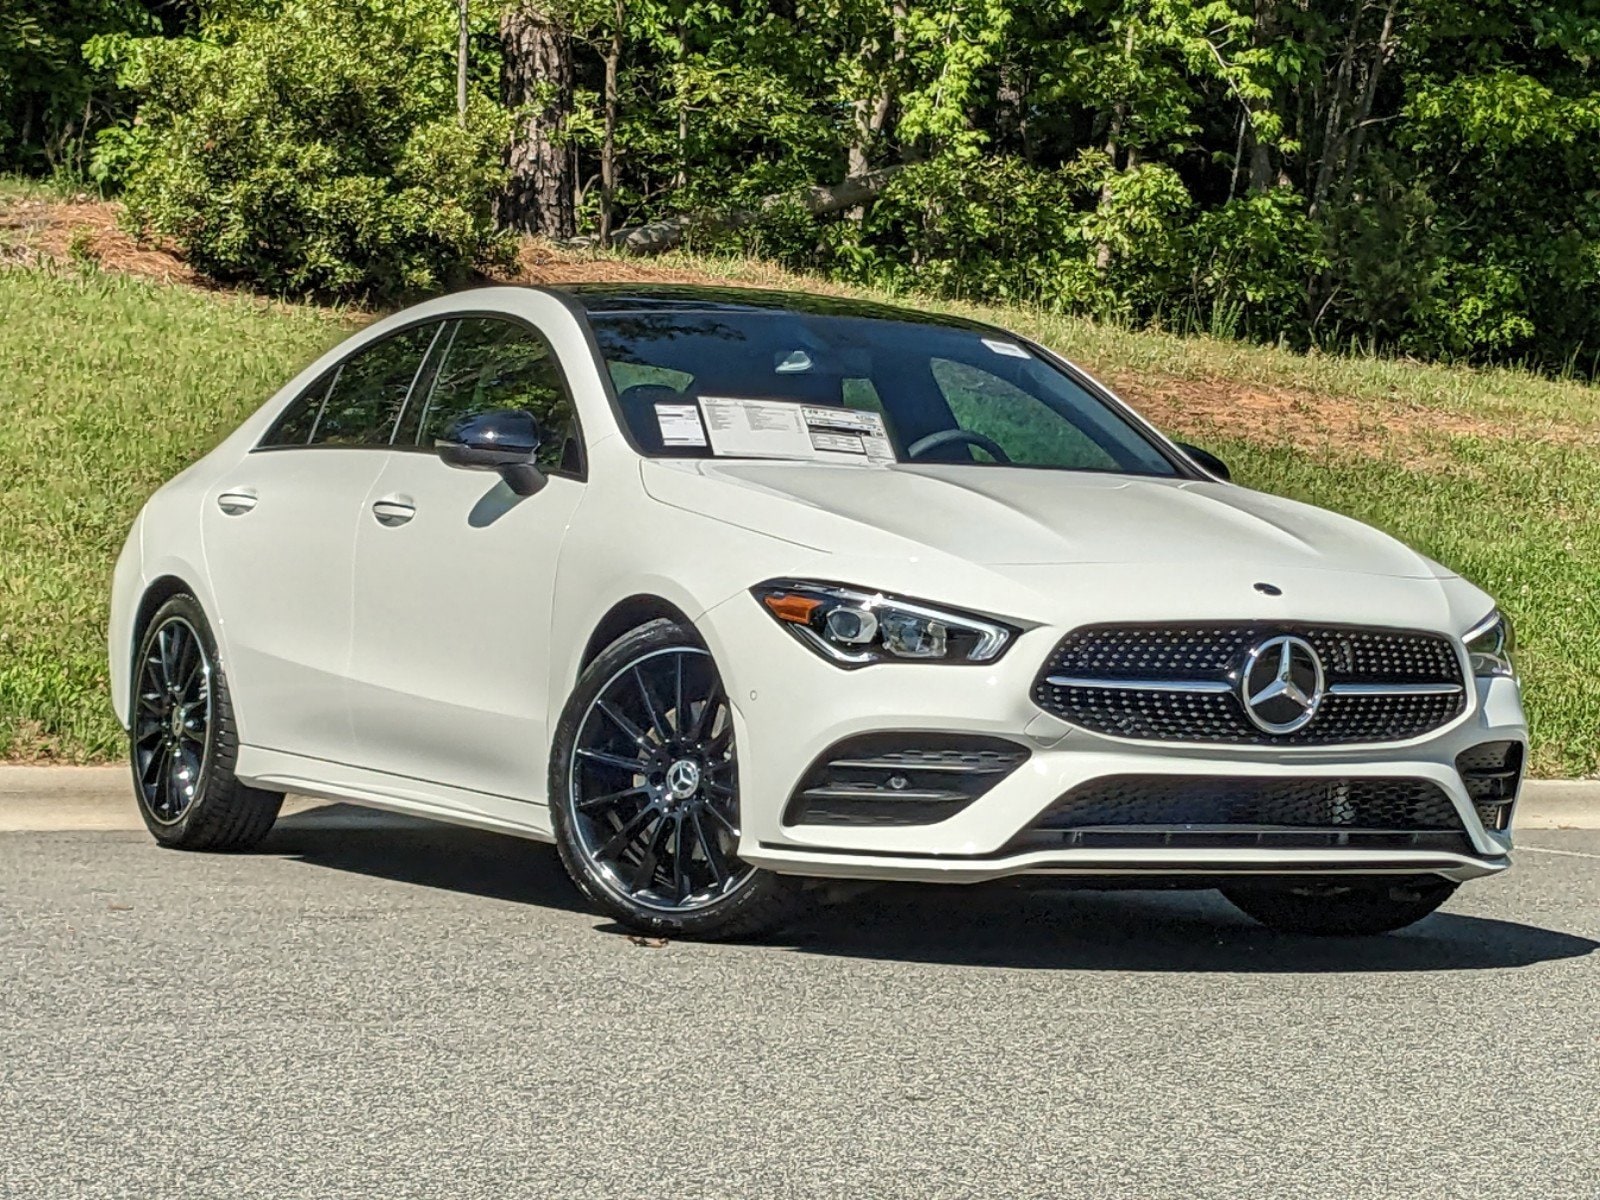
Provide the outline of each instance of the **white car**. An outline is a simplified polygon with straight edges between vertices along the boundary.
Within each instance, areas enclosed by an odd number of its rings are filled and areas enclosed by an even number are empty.
[[[479,289],[423,303],[370,326],[308,367],[213,451],[158,491],[139,515],[115,571],[109,645],[114,704],[129,732],[139,807],[160,843],[194,849],[244,849],[266,836],[288,791],[551,840],[588,899],[628,928],[721,937],[772,926],[825,878],[966,883],[1025,875],[1078,886],[1214,887],[1266,925],[1309,933],[1380,933],[1422,918],[1464,881],[1505,870],[1527,735],[1507,626],[1487,594],[1357,521],[1231,484],[1216,458],[1168,440],[1070,363],[1014,334],[949,318],[817,297],[742,290],[585,286]]]

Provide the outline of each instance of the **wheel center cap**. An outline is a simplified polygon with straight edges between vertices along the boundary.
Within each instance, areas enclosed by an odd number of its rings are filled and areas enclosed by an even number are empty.
[[[169,723],[170,727],[170,731],[173,737],[181,737],[184,731],[184,727],[183,710],[179,707],[174,707],[171,714]]]
[[[679,759],[671,764],[666,773],[666,783],[669,794],[674,800],[682,800],[694,795],[700,786],[701,772],[699,764],[690,759]]]

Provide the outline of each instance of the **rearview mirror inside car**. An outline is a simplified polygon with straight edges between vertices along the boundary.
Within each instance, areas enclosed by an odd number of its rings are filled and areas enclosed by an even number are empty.
[[[1231,471],[1222,460],[1210,452],[1188,443],[1178,443],[1179,447],[1193,460],[1209,473],[1225,481],[1231,481]]]

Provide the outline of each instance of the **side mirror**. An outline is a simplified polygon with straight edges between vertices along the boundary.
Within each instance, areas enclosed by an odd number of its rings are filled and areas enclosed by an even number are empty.
[[[532,495],[542,489],[547,479],[534,463],[541,441],[537,422],[531,413],[521,410],[501,410],[467,416],[456,421],[436,443],[437,452],[444,464],[463,469],[497,471],[514,493],[520,496]]]
[[[1178,443],[1179,447],[1192,459],[1208,472],[1224,481],[1231,481],[1231,472],[1226,464],[1220,458],[1205,450],[1187,443]]]

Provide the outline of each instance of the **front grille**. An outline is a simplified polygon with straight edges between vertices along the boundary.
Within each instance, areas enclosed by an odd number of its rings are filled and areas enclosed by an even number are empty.
[[[1481,822],[1487,830],[1499,832],[1510,828],[1513,809],[1519,791],[1524,755],[1523,743],[1516,741],[1500,741],[1479,744],[1462,752],[1456,759],[1456,766]]]
[[[1030,751],[1006,740],[973,735],[906,732],[891,732],[855,736],[831,746],[809,768],[791,798],[784,817],[785,824],[872,825],[920,825],[948,819],[994,787],[1027,759]]]
[[[1248,847],[1309,848],[1335,846],[1471,850],[1461,820],[1447,793],[1431,781],[1417,779],[1332,777],[1310,778],[1131,775],[1096,779],[1067,792],[1026,830],[1012,848],[1145,847],[1165,846],[1191,848]]]
[[[1316,745],[1397,741],[1417,737],[1447,725],[1466,709],[1467,694],[1456,650],[1449,638],[1429,632],[1326,625],[1178,624],[1170,625],[1101,625],[1073,630],[1058,644],[1033,686],[1033,699],[1045,711],[1093,732],[1129,739],[1257,745]],[[1301,637],[1313,647],[1322,663],[1327,690],[1312,721],[1288,734],[1265,732],[1247,717],[1237,682],[1252,648],[1280,633]]]

